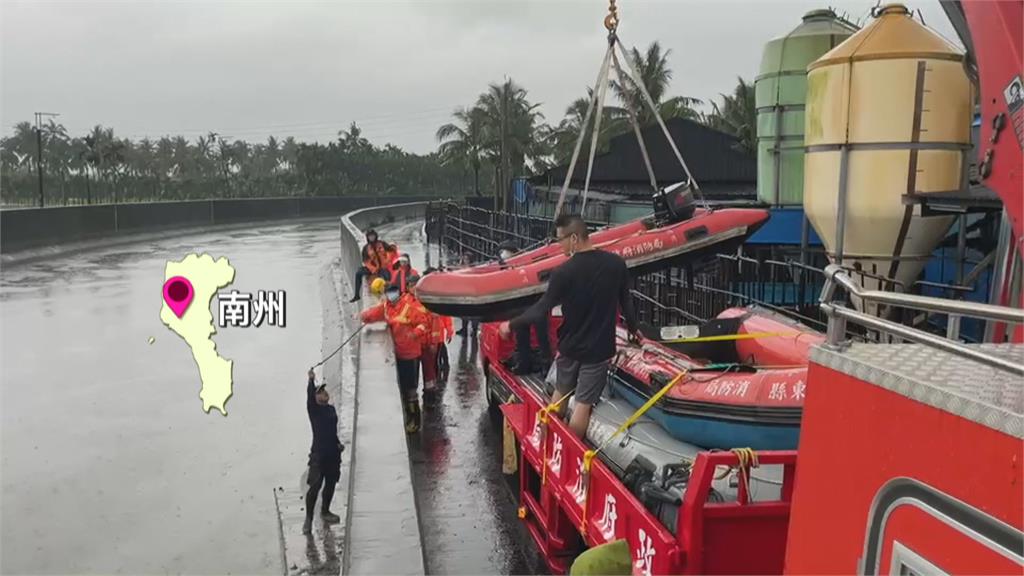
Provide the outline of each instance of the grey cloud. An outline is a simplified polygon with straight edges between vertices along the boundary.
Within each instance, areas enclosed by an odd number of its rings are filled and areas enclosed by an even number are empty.
[[[603,18],[608,4],[598,0],[583,2],[531,2],[513,1],[314,3],[99,3],[3,3],[0,9],[0,116],[5,134],[18,121],[30,119],[35,110],[56,111],[73,135],[83,133],[98,122],[113,127],[118,135],[137,137],[181,133],[193,137],[210,130],[249,140],[263,140],[270,134],[324,141],[357,120],[371,140],[382,145],[386,140],[415,152],[435,149],[433,133],[454,107],[471,104],[488,83],[511,77],[527,88],[549,121],[558,122],[569,102],[580,96],[593,81],[604,46]],[[620,0],[621,36],[629,44],[641,47],[656,39],[672,51],[671,64],[675,72],[671,92],[708,100],[732,89],[738,75],[751,80],[757,72],[763,43],[795,26],[803,13],[824,4],[805,1],[773,2],[648,2]],[[937,2],[913,4],[922,9],[926,22],[951,39],[954,35]],[[859,0],[837,5],[853,18],[862,17],[875,2]]]

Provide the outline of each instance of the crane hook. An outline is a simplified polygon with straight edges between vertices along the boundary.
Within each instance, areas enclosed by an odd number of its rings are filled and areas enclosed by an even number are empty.
[[[616,4],[616,0],[609,0],[609,13],[604,20],[604,26],[610,33],[614,33],[619,22]]]

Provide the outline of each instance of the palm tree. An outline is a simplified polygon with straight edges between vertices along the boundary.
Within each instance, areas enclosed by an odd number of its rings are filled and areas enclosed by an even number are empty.
[[[584,129],[583,125],[593,92],[592,88],[588,88],[588,97],[575,99],[567,108],[563,120],[551,132],[550,143],[555,162],[559,164],[568,163],[581,131],[585,132],[581,151],[584,155],[588,150],[596,113]],[[612,138],[629,130],[628,112],[624,108],[612,106],[604,106],[603,114],[597,149],[598,153],[606,152]]]
[[[348,130],[338,131],[339,140],[339,144],[344,152],[357,153],[367,151],[371,146],[368,140],[362,136],[362,131],[355,122],[352,122]]]
[[[38,141],[41,145],[42,163],[46,176],[57,175],[59,179],[59,187],[62,203],[66,203],[66,191],[67,159],[69,139],[65,127],[51,119],[41,126],[38,135]],[[34,151],[29,157],[35,163],[38,151]],[[37,146],[34,132],[32,148],[36,150]]]
[[[527,97],[527,91],[508,78],[503,84],[490,84],[488,91],[479,96],[476,107],[480,109],[483,119],[484,148],[495,167],[495,195],[501,206],[505,203],[512,173],[522,173],[528,162],[545,155],[547,151],[545,143],[536,137],[543,116],[537,109],[539,105],[530,103]]]
[[[738,83],[731,95],[722,94],[722,105],[712,102],[713,111],[704,117],[704,123],[710,127],[733,135],[738,139],[737,148],[750,153],[756,153],[756,120],[757,122],[754,85],[746,82],[743,78],[738,77]]]
[[[30,169],[34,169],[35,165],[37,150],[37,143],[35,131],[30,122],[20,122],[14,126],[14,134],[6,140],[7,148],[15,157],[18,165],[25,166]]]
[[[673,73],[668,64],[668,58],[671,53],[670,49],[662,51],[659,41],[653,41],[642,55],[638,49],[632,48],[628,53],[641,80],[663,119],[680,117],[694,119],[699,119],[699,114],[693,107],[701,102],[699,99],[683,96],[665,98]],[[620,101],[631,106],[637,114],[639,123],[643,126],[653,123],[655,119],[638,86],[632,78],[626,75],[625,86],[616,81],[612,81],[612,86]],[[629,70],[628,64],[623,62],[624,72]]]
[[[436,137],[441,143],[438,149],[441,166],[458,165],[473,171],[474,179],[474,193],[477,197],[481,196],[479,184],[479,175],[484,157],[484,125],[486,120],[482,108],[459,108],[452,114],[458,123],[449,123],[442,126],[437,130]]]

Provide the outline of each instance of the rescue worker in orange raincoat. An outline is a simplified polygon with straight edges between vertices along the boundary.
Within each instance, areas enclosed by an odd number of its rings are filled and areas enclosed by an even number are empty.
[[[423,311],[428,317],[428,333],[423,344],[421,359],[421,363],[423,371],[424,389],[424,397],[436,391],[441,380],[439,355],[443,346],[450,340],[454,333],[452,318],[430,312],[423,306]],[[411,275],[406,280],[408,293],[415,297],[416,293],[415,286],[419,279],[417,276]],[[443,353],[447,354],[446,347]]]
[[[419,277],[419,273],[416,269],[412,268],[410,258],[408,254],[400,254],[392,267],[391,284],[398,287],[400,292],[404,294],[407,290],[409,277],[414,276]]]
[[[389,328],[394,345],[397,379],[405,413],[405,426],[407,433],[411,434],[419,431],[421,414],[418,396],[419,367],[423,344],[427,339],[429,319],[425,310],[412,294],[401,294],[397,286],[391,285],[385,291],[385,299],[379,304],[368,308],[361,313],[361,319],[364,324],[386,322]]]
[[[384,278],[388,282],[391,278],[391,270],[398,253],[397,247],[379,239],[377,232],[373,229],[368,229],[366,233],[366,243],[362,249],[362,266],[356,271],[353,289],[355,293],[349,302],[355,302],[361,299],[362,286],[365,276]]]

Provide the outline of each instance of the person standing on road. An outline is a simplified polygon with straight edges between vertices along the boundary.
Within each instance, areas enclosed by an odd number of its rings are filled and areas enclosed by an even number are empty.
[[[451,318],[427,310],[418,299],[415,288],[420,278],[411,275],[407,281],[408,292],[416,298],[428,319],[428,333],[424,341],[421,361],[424,385],[424,398],[426,402],[428,394],[436,392],[441,382],[447,379],[447,374],[442,372],[447,365],[447,352],[446,343],[450,341],[454,333]],[[425,275],[436,270],[432,268],[427,268]],[[443,365],[440,359],[442,351],[445,357]]]
[[[465,336],[469,334],[471,329],[472,337],[476,337],[479,329],[479,320],[474,318],[469,318],[463,317],[461,320],[461,328],[455,333],[461,336]],[[458,268],[467,268],[472,266],[473,264],[470,254],[468,252],[464,252],[460,257]]]
[[[616,351],[615,331],[620,308],[632,341],[642,341],[630,292],[630,277],[627,265],[620,256],[594,248],[589,238],[585,222],[577,215],[562,215],[556,221],[556,240],[569,259],[552,273],[545,293],[541,299],[518,317],[499,325],[499,334],[505,340],[515,331],[541,321],[555,305],[561,305],[563,321],[558,331],[558,357],[556,361],[556,389],[551,402],[558,402],[575,389],[575,406],[568,425],[578,437],[585,437],[593,405],[599,400],[607,380],[609,364]]]
[[[548,315],[544,314],[540,321],[533,324],[523,324],[514,330],[515,344],[515,362],[511,369],[514,374],[521,375],[530,374],[539,370],[546,371],[551,363],[551,347],[549,335],[550,328]],[[499,266],[503,269],[509,268],[508,260],[514,257],[517,251],[513,244],[507,243],[499,246],[498,259]],[[534,362],[534,356],[531,343],[531,328],[536,334],[538,345],[538,358],[539,364]]]
[[[329,404],[329,396],[324,383],[316,387],[314,370],[310,369],[308,373],[307,396],[307,410],[312,430],[313,438],[308,461],[307,492],[305,497],[306,515],[303,527],[303,534],[310,534],[318,492],[322,489],[321,517],[325,523],[336,523],[340,521],[340,517],[330,512],[330,506],[340,474],[341,454],[344,448],[337,436],[338,417],[335,408]]]
[[[419,272],[411,266],[411,261],[408,254],[403,253],[398,257],[393,266],[391,285],[397,286],[402,294],[406,293],[408,285],[408,280],[410,276],[414,276],[419,277]]]
[[[392,338],[396,360],[396,374],[405,413],[405,430],[410,434],[417,432],[420,426],[420,407],[418,395],[419,366],[423,347],[428,331],[426,311],[413,295],[408,293],[402,294],[397,285],[389,285],[385,291],[385,300],[377,305],[366,309],[360,314],[361,321],[365,324],[380,322],[387,322]]]

